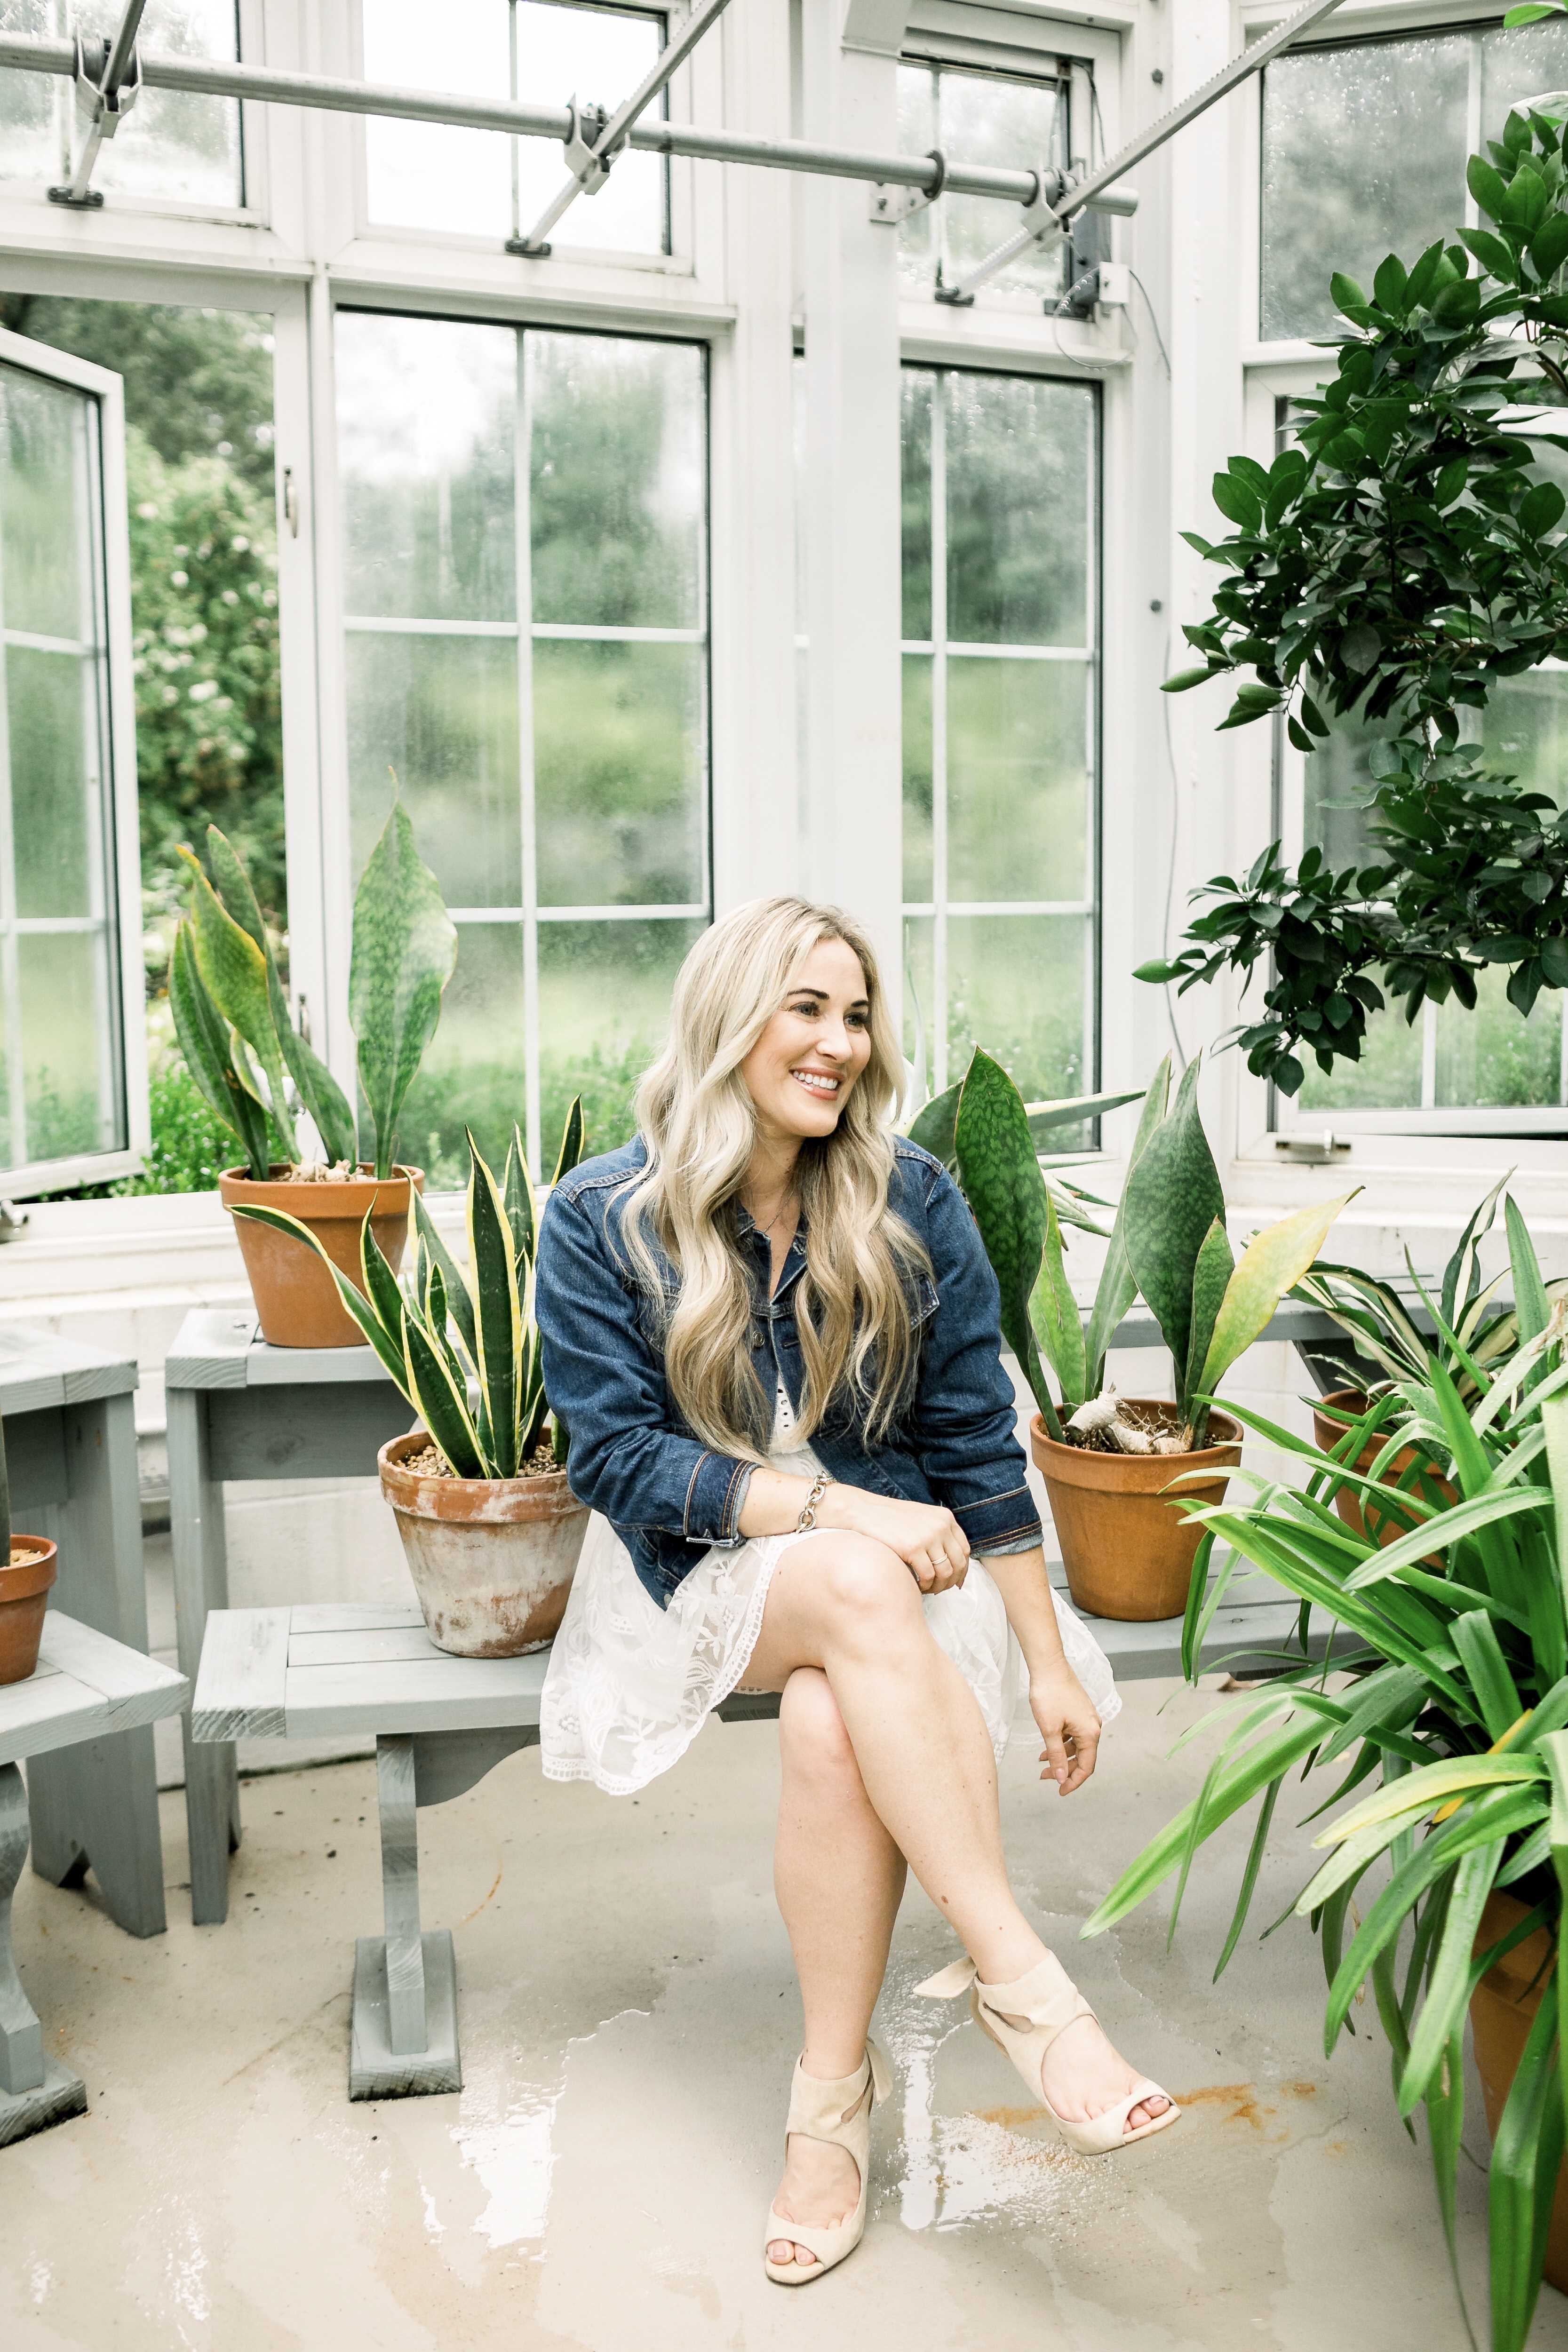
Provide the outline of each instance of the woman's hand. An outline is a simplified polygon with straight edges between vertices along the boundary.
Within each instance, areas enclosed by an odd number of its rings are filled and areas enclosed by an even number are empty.
[[[909,1568],[922,1593],[935,1594],[963,1585],[970,1555],[969,1541],[951,1511],[942,1507],[877,1496],[853,1486],[836,1484],[827,1487],[816,1509],[816,1524],[866,1535],[889,1547]]]
[[[1094,1769],[1101,1727],[1098,1715],[1075,1675],[1063,1660],[1031,1673],[1030,1706],[1046,1743],[1041,1754],[1042,1780],[1055,1778],[1060,1796],[1071,1794],[1088,1780]]]

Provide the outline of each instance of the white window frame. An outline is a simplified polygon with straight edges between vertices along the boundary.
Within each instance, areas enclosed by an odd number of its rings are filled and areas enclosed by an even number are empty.
[[[110,971],[118,982],[118,1045],[127,1139],[125,1147],[57,1157],[0,1171],[0,1192],[17,1199],[139,1173],[151,1141],[145,1045],[145,982],[142,950],[142,928],[122,381],[120,375],[36,341],[0,329],[0,361],[43,380],[86,394],[97,405],[100,509],[97,518],[100,597],[105,635],[100,672],[104,740],[110,769],[103,802],[110,836],[103,863],[104,918],[112,933]]]

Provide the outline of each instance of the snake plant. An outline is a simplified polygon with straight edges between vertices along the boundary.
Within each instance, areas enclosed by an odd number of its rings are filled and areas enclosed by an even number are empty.
[[[470,1161],[467,1200],[468,1271],[454,1261],[421,1197],[414,1195],[413,1270],[401,1285],[376,1243],[368,1212],[360,1236],[360,1281],[356,1285],[335,1266],[310,1227],[284,1212],[266,1206],[236,1206],[234,1213],[304,1241],[328,1264],[342,1303],[458,1476],[479,1480],[519,1476],[542,1443],[549,1415],[532,1303],[538,1209],[520,1133],[515,1125],[505,1166],[499,1182],[468,1132]],[[585,1138],[580,1098],[568,1114],[553,1184],[583,1158]],[[556,1424],[555,1458],[565,1460],[565,1430]]]
[[[1066,1274],[1061,1216],[1038,1164],[1028,1109],[1009,1076],[978,1049],[958,1092],[952,1128],[955,1168],[1001,1288],[1002,1332],[1022,1365],[1048,1433],[1060,1442],[1064,1430],[1039,1358],[1043,1349],[1068,1406],[1079,1407],[1101,1394],[1111,1337],[1140,1292],[1152,1308],[1172,1355],[1180,1424],[1193,1447],[1204,1444],[1211,1398],[1220,1380],[1265,1328],[1282,1297],[1311,1265],[1334,1217],[1352,1194],[1293,1213],[1253,1238],[1237,1263],[1226,1233],[1224,1193],[1196,1107],[1197,1062],[1188,1067],[1171,1104],[1169,1056],[1147,1090],[1087,1333]],[[912,1139],[926,1140],[917,1119]]]
[[[357,1165],[360,1158],[353,1111],[329,1069],[294,1028],[261,913],[242,862],[218,827],[207,828],[208,874],[190,849],[181,848],[191,872],[190,912],[176,932],[168,979],[171,1008],[184,1061],[201,1094],[245,1150],[249,1174],[259,1181],[270,1174],[268,1114],[291,1164],[300,1158],[289,1084],[316,1128],[329,1162]],[[418,856],[410,819],[395,803],[368,862],[355,898],[350,980],[350,1017],[359,1041],[359,1074],[374,1132],[374,1169],[378,1179],[391,1175],[398,1114],[439,1019],[442,995],[455,964],[458,940],[434,875]]]
[[[1192,1580],[1183,1652],[1189,1680],[1233,1570],[1249,1563],[1335,1624],[1334,1687],[1299,1646],[1267,1687],[1206,1717],[1224,1736],[1200,1792],[1128,1868],[1082,1930],[1101,1934],[1175,1874],[1171,1933],[1198,1848],[1243,1807],[1258,1800],[1256,1828],[1217,1976],[1243,1934],[1279,1797],[1296,1767],[1348,1766],[1337,1789],[1308,1818],[1364,1790],[1316,1836],[1323,1859],[1292,1908],[1320,1938],[1329,1986],[1324,2046],[1331,2053],[1368,1977],[1392,2051],[1400,2115],[1426,2109],[1443,2226],[1453,2260],[1466,2011],[1480,1975],[1527,1934],[1544,1926],[1558,1949],[1498,2132],[1489,2177],[1492,2352],[1521,2352],[1540,2288],[1546,2229],[1564,2143],[1564,1946],[1560,1931],[1568,1863],[1568,1301],[1550,1299],[1528,1232],[1517,1213],[1508,1223],[1520,1344],[1498,1369],[1479,1363],[1440,1308],[1435,1318],[1443,1349],[1469,1377],[1468,1403],[1442,1354],[1427,1355],[1418,1377],[1395,1378],[1326,1457],[1307,1442],[1237,1406],[1237,1416],[1294,1460],[1300,1488],[1236,1472],[1253,1498],[1192,1510],[1205,1528]],[[1408,1444],[1447,1470],[1456,1500],[1380,1484]],[[1509,1888],[1528,1908],[1523,1924],[1479,1950],[1483,1911],[1492,1888]],[[1332,1507],[1340,1489],[1378,1497],[1376,1535],[1345,1525]],[[1211,1587],[1207,1576],[1216,1538],[1230,1550]],[[1366,1474],[1353,1468],[1370,1439],[1377,1450]]]

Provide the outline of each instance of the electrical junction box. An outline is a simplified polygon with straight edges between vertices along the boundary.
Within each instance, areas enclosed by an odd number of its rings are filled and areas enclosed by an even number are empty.
[[[1098,274],[1098,302],[1101,308],[1126,307],[1131,303],[1131,295],[1130,265],[1109,262],[1100,262]]]

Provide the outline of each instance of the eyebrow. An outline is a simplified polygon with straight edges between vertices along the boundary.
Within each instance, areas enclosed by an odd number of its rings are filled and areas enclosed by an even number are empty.
[[[802,985],[785,992],[792,995],[808,995],[821,1002],[828,1002],[828,992],[816,989],[808,985]],[[852,1001],[849,1010],[868,1009],[868,999],[863,996]]]

